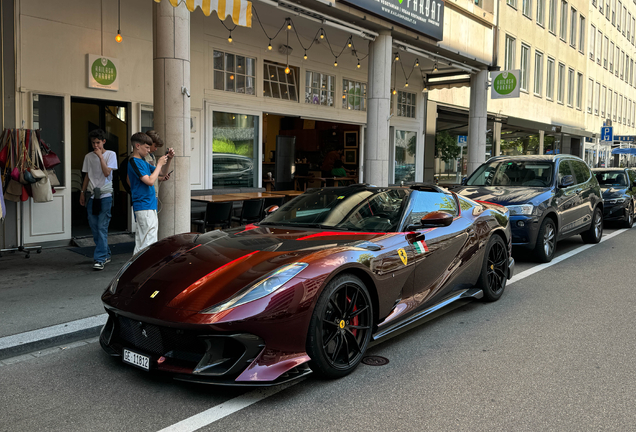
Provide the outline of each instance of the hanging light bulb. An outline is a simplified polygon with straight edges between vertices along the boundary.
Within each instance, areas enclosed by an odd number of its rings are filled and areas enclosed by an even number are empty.
[[[324,31],[322,28],[320,34],[320,39],[324,39]]]
[[[120,32],[121,24],[120,2],[119,0],[118,0],[118,30],[115,39],[117,43],[121,43],[123,39]]]
[[[270,52],[272,49],[271,40],[271,38],[268,46],[267,48]]]
[[[119,29],[117,33],[117,34],[115,38],[115,39],[117,43],[121,43],[123,39],[123,37],[121,35]]]
[[[436,62],[434,65],[434,69],[433,70],[434,72],[438,71],[437,64]]]
[[[358,69],[361,68],[360,62],[358,60],[357,67]]]
[[[419,59],[416,59],[415,67],[419,67]]]
[[[408,87],[409,86],[408,81],[405,83],[405,87]]]
[[[397,90],[395,89],[394,90],[393,88],[392,93],[394,96],[397,92]]]
[[[305,53],[303,58],[306,60],[307,60],[308,56],[307,57],[307,53],[305,49]]]
[[[292,29],[291,21],[289,18],[287,21],[287,29],[290,30]]]
[[[338,65],[337,60],[337,56],[334,61],[334,67],[337,67]]]
[[[348,41],[348,47],[350,48],[352,47],[352,43],[351,36]]]
[[[231,43],[232,43],[233,39],[232,38],[232,33],[231,30],[228,38],[228,42]]]
[[[400,57],[399,59],[399,55],[397,52],[395,55],[395,61],[399,61]]]
[[[289,74],[291,71],[288,65],[287,66],[285,69],[285,74]]]

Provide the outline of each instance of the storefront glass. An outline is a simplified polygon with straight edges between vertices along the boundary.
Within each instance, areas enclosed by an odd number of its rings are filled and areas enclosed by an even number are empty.
[[[394,183],[398,184],[403,181],[406,182],[411,182],[415,180],[415,170],[416,148],[417,136],[416,132],[408,131],[396,130],[395,135],[394,149],[395,153],[394,156],[395,160],[394,167]]]
[[[212,145],[213,157],[212,173],[213,177],[213,188],[224,188],[255,187],[258,169],[258,116],[235,113],[215,112],[213,114],[213,141]]]

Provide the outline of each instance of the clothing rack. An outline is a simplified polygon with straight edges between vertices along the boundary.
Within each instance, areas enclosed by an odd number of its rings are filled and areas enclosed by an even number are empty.
[[[42,252],[42,246],[37,245],[35,246],[24,246],[24,236],[22,230],[23,201],[20,201],[17,207],[17,224],[18,246],[11,248],[0,249],[0,257],[2,257],[2,253],[9,252],[18,252],[25,253],[25,258],[30,258],[30,254],[33,250],[38,254]],[[6,229],[5,229],[3,238],[6,239]],[[31,133],[35,134],[37,132],[35,130],[31,130]],[[18,129],[24,133],[25,129],[23,128]],[[7,128],[3,131],[3,135],[7,132]],[[4,215],[4,219],[6,219],[6,215]],[[5,203],[5,209],[7,204]],[[3,221],[3,226],[5,223]]]

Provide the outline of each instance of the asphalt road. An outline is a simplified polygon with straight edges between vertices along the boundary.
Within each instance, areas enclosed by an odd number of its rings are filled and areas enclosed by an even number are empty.
[[[172,430],[195,430],[180,422],[198,414],[205,431],[321,430],[466,431],[630,431],[636,429],[636,365],[636,328],[633,324],[636,296],[632,284],[633,246],[636,241],[636,227],[510,285],[499,302],[488,304],[476,302],[459,307],[443,316],[371,348],[369,353],[388,357],[390,364],[379,367],[361,365],[353,374],[336,381],[323,381],[310,377],[252,405],[249,401],[264,393],[247,390],[180,383],[166,377],[145,373],[106,356],[94,341],[33,358],[16,358],[14,363],[0,367],[0,431],[156,431],[176,425]],[[583,245],[579,237],[559,243],[558,254],[566,253]],[[517,273],[537,265],[517,253]],[[246,401],[248,406],[237,411],[237,406]]]

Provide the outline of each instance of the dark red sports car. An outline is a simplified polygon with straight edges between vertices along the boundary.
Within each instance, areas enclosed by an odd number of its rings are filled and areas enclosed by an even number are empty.
[[[344,376],[358,366],[371,340],[380,339],[424,318],[456,300],[471,298],[495,301],[501,296],[515,264],[511,256],[511,232],[506,208],[497,205],[475,202],[434,186],[414,186],[409,189],[356,186],[311,190],[282,206],[257,225],[203,234],[189,233],[163,239],[133,257],[119,272],[101,298],[109,316],[99,339],[106,352],[142,369],[175,373],[176,379],[230,385],[268,385],[281,383],[314,372],[326,377]]]

